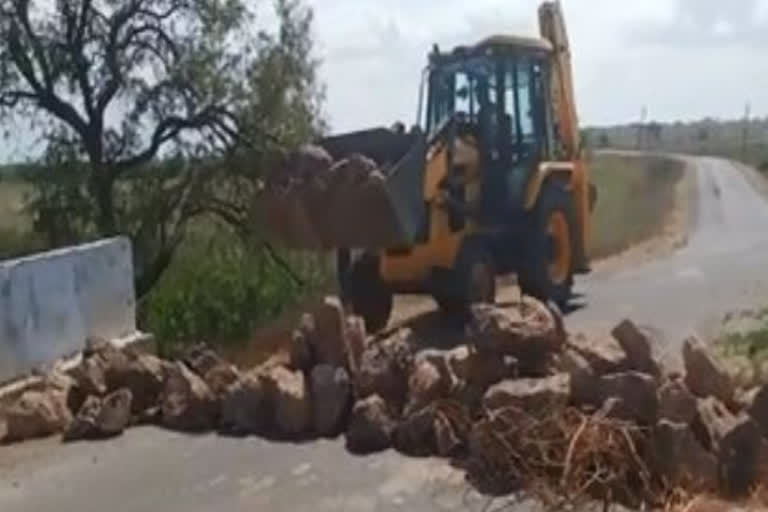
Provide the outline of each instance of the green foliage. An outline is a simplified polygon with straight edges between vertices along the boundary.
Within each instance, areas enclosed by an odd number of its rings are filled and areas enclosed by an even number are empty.
[[[728,356],[740,355],[763,360],[768,358],[768,324],[765,327],[749,331],[745,333],[731,333],[724,336],[719,342],[724,354]]]
[[[32,249],[74,244],[118,233],[132,238],[141,324],[167,346],[201,339],[222,342],[242,340],[254,326],[270,319],[327,280],[326,266],[313,257],[280,254],[305,282],[299,286],[260,244],[253,209],[263,176],[280,162],[286,149],[311,139],[326,129],[321,114],[323,91],[318,81],[312,38],[312,11],[299,0],[274,0],[274,26],[261,26],[247,0],[132,0],[127,2],[72,0],[0,0],[0,115],[29,120],[45,144],[44,159],[20,170],[34,191],[26,202],[25,226],[0,227],[0,254],[20,254]]]
[[[263,250],[240,242],[235,234],[222,225],[212,224],[189,236],[179,249],[173,263],[153,290],[140,304],[140,323],[143,328],[155,334],[163,351],[169,351],[181,344],[203,340],[217,344],[229,344],[244,341],[254,328],[278,316],[282,311],[327,282],[331,274],[329,268],[319,256],[282,255],[298,269],[303,283],[298,284],[273,260]]]
[[[284,149],[311,138],[324,128],[320,113],[322,90],[317,79],[311,34],[312,12],[298,0],[274,0],[275,26],[262,28],[245,0],[132,0],[128,2],[94,2],[82,0],[61,0],[50,5],[44,0],[0,0],[0,114],[35,120],[46,146],[44,165],[36,167],[31,179],[38,190],[31,207],[36,231],[45,236],[52,247],[121,233],[134,241],[138,294],[148,293],[169,265],[189,228],[199,217],[212,214],[246,235],[251,228],[250,211],[262,177],[278,161]]]

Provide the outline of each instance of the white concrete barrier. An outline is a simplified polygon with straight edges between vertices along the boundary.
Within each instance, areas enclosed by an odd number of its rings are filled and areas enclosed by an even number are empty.
[[[0,383],[25,375],[36,368],[75,354],[83,348],[87,337],[92,336],[112,340],[129,338],[137,335],[135,320],[135,298],[131,244],[127,238],[119,237],[73,247],[64,248],[19,259],[0,262]]]

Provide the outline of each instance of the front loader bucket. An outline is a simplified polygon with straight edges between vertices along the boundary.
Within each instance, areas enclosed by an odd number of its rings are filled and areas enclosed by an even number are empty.
[[[262,197],[260,215],[266,235],[286,248],[306,250],[327,250],[339,248],[381,249],[411,245],[419,239],[425,227],[426,209],[423,199],[423,189],[426,149],[426,138],[420,133],[401,134],[382,128],[330,137],[319,141],[318,145],[324,149],[334,163],[329,169],[320,169],[316,175],[303,176],[299,185],[282,192],[267,190]],[[365,173],[356,172],[352,179],[347,175],[350,163],[368,162]]]

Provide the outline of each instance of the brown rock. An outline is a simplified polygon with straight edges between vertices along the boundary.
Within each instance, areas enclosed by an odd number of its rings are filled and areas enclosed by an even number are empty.
[[[97,421],[98,430],[100,435],[104,437],[113,437],[121,434],[129,424],[131,417],[131,410],[132,394],[129,389],[123,388],[115,391],[106,396],[102,401],[101,408]]]
[[[436,444],[434,427],[435,419],[434,409],[431,405],[407,414],[403,419],[396,427],[394,432],[393,441],[394,447],[399,451],[407,455],[419,457],[433,455],[436,451]]]
[[[566,374],[559,374],[552,377],[539,379],[506,380],[489,388],[483,399],[483,406],[489,410],[512,408],[522,409],[532,414],[547,413],[556,411],[565,407],[570,399],[570,377]]]
[[[496,306],[483,304],[472,307],[467,331],[472,344],[482,351],[514,356],[523,365],[532,360],[538,360],[561,349],[565,341],[554,312],[537,300],[526,297],[519,307],[502,309]]]
[[[659,418],[665,420],[672,422],[690,425],[697,413],[697,400],[681,380],[672,380],[667,382],[659,388],[658,394],[659,404]]]
[[[644,332],[630,320],[625,319],[611,331],[613,338],[617,340],[627,357],[629,365],[631,369],[657,377],[661,375],[660,369],[652,354],[652,346],[648,335]]]
[[[290,358],[290,366],[292,370],[309,371],[314,364],[312,353],[312,349],[309,341],[309,337],[314,326],[314,321],[311,315],[305,314],[301,319],[299,325],[292,333],[289,358]]]
[[[768,385],[763,385],[749,391],[743,395],[742,400],[745,406],[746,411],[760,427],[764,437],[768,437]]]
[[[304,145],[288,155],[280,172],[270,175],[267,185],[270,189],[288,189],[302,186],[307,182],[327,179],[334,159],[321,147],[316,145]]]
[[[281,435],[292,437],[307,433],[311,427],[312,415],[312,404],[303,373],[290,370],[280,365],[269,370],[263,377],[264,388],[268,403],[274,412],[275,423]]]
[[[577,351],[569,348],[564,351],[557,360],[556,366],[556,370],[561,373],[565,373],[570,376],[571,392],[571,402],[575,405],[598,404],[601,397],[599,387],[599,379],[596,377],[592,368],[585,358],[580,355]]]
[[[336,297],[326,297],[311,307],[312,323],[305,326],[307,338],[311,347],[317,363],[322,364],[327,364],[337,367],[345,366],[347,362],[346,358],[345,321],[343,306]]]
[[[97,422],[102,406],[102,400],[98,396],[90,395],[84,402],[75,417],[66,430],[63,435],[63,440],[66,442],[79,440],[93,437],[97,429]]]
[[[468,446],[468,439],[472,424],[469,408],[455,400],[442,400],[434,404],[434,431],[435,443],[438,455],[444,457],[453,457],[464,453]]]
[[[367,335],[364,321],[361,317],[351,316],[346,318],[345,323],[345,336],[347,355],[347,366],[352,375],[357,375],[361,364],[363,354],[367,347]]]
[[[200,377],[202,377],[209,371],[216,367],[227,363],[222,358],[211,349],[202,343],[188,348],[183,355],[182,359],[188,368]]]
[[[704,448],[696,439],[687,424],[673,422],[662,418],[653,430],[653,450],[655,467],[670,487],[683,489],[696,493],[711,492],[717,490],[717,466],[715,456],[708,452]]]
[[[107,393],[108,389],[106,381],[104,362],[99,357],[91,356],[84,359],[70,371],[70,375],[75,381],[78,392],[85,396],[91,395],[102,396]]]
[[[378,394],[389,403],[399,408],[404,404],[408,389],[408,378],[409,370],[413,362],[412,347],[414,343],[411,338],[414,334],[408,329],[401,329],[388,338],[380,340],[368,347],[362,355],[360,369],[354,381],[358,396],[364,398],[371,395]]]
[[[408,380],[408,396],[409,394],[408,407],[409,410],[417,410],[427,405],[437,399],[448,394],[451,389],[451,382],[446,379],[446,375],[441,373],[435,365],[427,360],[422,360],[414,365]]]
[[[192,347],[185,352],[183,360],[187,367],[204,380],[215,396],[220,396],[227,392],[228,388],[240,379],[240,374],[236,367],[228,362],[211,349],[204,345],[198,345]]]
[[[131,391],[132,397],[131,406],[133,415],[139,415],[147,409],[152,408],[158,405],[164,385],[166,371],[170,368],[170,364],[150,354],[129,354],[127,360],[119,366],[113,366],[109,371],[110,386],[117,389],[126,388]]]
[[[186,367],[184,363],[179,362],[169,368],[167,377],[161,399],[162,421],[165,427],[175,430],[196,432],[213,429],[216,424],[218,409],[216,400],[212,392],[203,379]]]
[[[38,391],[25,391],[5,412],[5,434],[2,441],[6,443],[15,442],[47,436],[63,431],[72,419],[66,404],[66,393],[60,389],[49,388]]]
[[[349,425],[346,434],[346,447],[351,452],[361,454],[371,453],[388,449],[391,445],[392,437],[396,424],[392,416],[392,412],[382,397],[376,395],[372,395],[355,403],[352,411]]]
[[[465,447],[466,439],[463,439],[456,427],[445,415],[436,415],[434,423],[434,432],[436,452],[439,457],[453,457]]]
[[[652,425],[656,423],[658,412],[658,405],[657,388],[655,379],[649,375],[637,372],[627,372],[619,374],[605,375],[599,379],[599,389],[603,400],[610,398],[619,398],[622,407],[614,412],[613,416],[638,422],[644,425]]]
[[[569,339],[569,345],[588,362],[596,375],[603,375],[613,373],[618,373],[631,370],[626,354],[617,341],[610,335],[606,334],[593,336],[588,338],[582,334],[577,334]]]
[[[460,360],[456,351],[452,351],[450,361],[452,370],[456,371],[463,367],[464,371],[456,374],[469,385],[484,390],[490,386],[504,380],[518,377],[518,362],[515,357],[506,355],[499,355],[486,352],[472,351],[466,360]]]
[[[758,477],[762,439],[760,428],[746,413],[732,414],[724,404],[714,397],[698,400],[697,409],[697,416],[692,427],[693,431],[706,447],[710,448],[717,458],[717,462],[720,490],[730,496],[741,496],[748,493]]]
[[[231,385],[221,399],[221,407],[220,430],[231,435],[246,435],[258,433],[267,427],[267,410],[264,391],[260,376],[256,371],[241,376],[239,380]]]
[[[229,388],[240,380],[241,374],[234,365],[227,363],[216,366],[207,371],[203,377],[204,380],[216,397],[219,397],[225,394]]]
[[[345,426],[351,403],[351,383],[347,372],[342,368],[337,368],[327,365],[318,365],[311,371],[311,384],[312,416],[315,433],[324,436],[331,436],[339,434]]]
[[[698,397],[705,398],[713,395],[725,404],[731,404],[734,394],[734,387],[730,377],[719,361],[715,359],[702,342],[695,337],[689,337],[683,345],[683,358],[685,369],[685,382],[690,391]]]

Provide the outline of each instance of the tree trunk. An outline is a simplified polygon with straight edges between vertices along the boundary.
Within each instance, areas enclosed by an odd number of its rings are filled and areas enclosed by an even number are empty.
[[[96,226],[100,236],[109,237],[117,235],[116,215],[114,209],[114,181],[101,163],[91,163],[90,190],[97,206]]]

